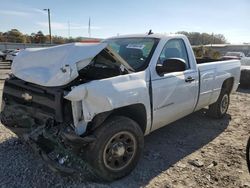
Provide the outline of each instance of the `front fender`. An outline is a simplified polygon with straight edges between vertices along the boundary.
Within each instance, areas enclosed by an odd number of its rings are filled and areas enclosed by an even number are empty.
[[[135,73],[99,80],[92,81],[73,88],[64,98],[73,102],[72,103],[81,103],[81,113],[78,112],[73,115],[79,114],[80,117],[75,118],[78,120],[83,120],[86,122],[90,122],[94,117],[96,115],[100,113],[110,111],[122,107],[130,105],[139,103],[143,104],[146,108],[147,113],[147,117],[150,117],[150,101],[147,83],[145,80],[145,75],[145,72]],[[76,127],[77,122],[74,122]]]

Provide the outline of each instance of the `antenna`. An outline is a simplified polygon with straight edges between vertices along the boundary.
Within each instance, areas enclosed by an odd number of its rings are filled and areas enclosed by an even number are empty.
[[[154,34],[153,33],[151,29],[150,29],[148,33],[148,35]]]

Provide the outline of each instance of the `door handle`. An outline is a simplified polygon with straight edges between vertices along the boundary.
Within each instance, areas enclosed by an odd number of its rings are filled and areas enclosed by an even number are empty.
[[[193,77],[190,76],[186,78],[185,81],[186,82],[191,82],[195,80]]]

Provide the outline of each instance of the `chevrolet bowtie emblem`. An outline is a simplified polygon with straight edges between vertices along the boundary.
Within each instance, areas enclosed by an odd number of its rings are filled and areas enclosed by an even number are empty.
[[[24,100],[28,101],[32,100],[32,96],[30,94],[26,93],[22,94],[21,96]]]

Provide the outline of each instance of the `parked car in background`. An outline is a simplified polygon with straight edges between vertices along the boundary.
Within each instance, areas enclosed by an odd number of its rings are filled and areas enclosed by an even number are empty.
[[[246,57],[244,53],[242,52],[228,52],[225,54],[226,55],[222,57],[223,60],[227,60],[236,59],[241,60],[241,59]]]
[[[16,49],[5,49],[7,50],[3,50],[2,53],[4,54],[3,59],[4,62],[6,60],[6,56],[15,50]]]
[[[16,49],[7,49],[2,52],[6,54],[6,55],[14,51]]]
[[[245,55],[243,52],[228,52],[220,59],[225,60],[232,60],[234,59],[241,60],[241,65],[244,66],[250,66],[250,57],[246,56]]]
[[[19,49],[17,50],[15,50],[7,54],[5,60],[8,61],[12,62],[15,57],[17,56],[20,51]]]
[[[0,62],[3,61],[4,61],[5,57],[5,55],[1,50],[0,53]]]
[[[241,73],[240,82],[241,86],[246,87],[250,87],[250,57],[244,56],[246,55],[242,52],[227,52],[222,58],[222,60],[240,60],[241,64]]]

